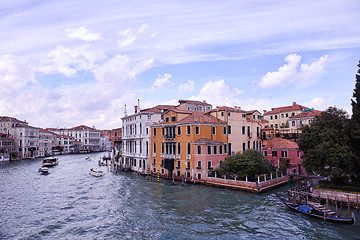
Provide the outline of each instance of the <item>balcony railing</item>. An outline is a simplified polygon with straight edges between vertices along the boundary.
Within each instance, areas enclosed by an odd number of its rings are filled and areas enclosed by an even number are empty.
[[[186,160],[190,160],[191,158],[191,154],[187,154],[186,156]]]

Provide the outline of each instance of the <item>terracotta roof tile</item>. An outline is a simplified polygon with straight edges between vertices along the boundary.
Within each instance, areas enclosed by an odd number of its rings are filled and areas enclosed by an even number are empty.
[[[201,123],[227,123],[223,121],[210,115],[205,114],[200,112],[190,112],[192,113],[188,116],[177,122],[180,123],[194,122]]]
[[[269,139],[267,146],[266,144],[265,148],[280,149],[297,149],[299,148],[296,142],[293,142],[286,139],[278,138],[274,138],[270,140]]]
[[[305,109],[309,109],[310,108],[294,103],[292,104],[294,105],[281,107],[274,108],[270,109],[272,110],[265,113],[263,114],[266,115],[275,114],[283,112],[287,112],[297,110],[301,110],[301,111]]]
[[[317,110],[310,110],[312,111],[307,111],[294,115],[296,116],[292,116],[290,117],[291,119],[298,118],[304,118],[311,117],[320,116],[322,112]]]

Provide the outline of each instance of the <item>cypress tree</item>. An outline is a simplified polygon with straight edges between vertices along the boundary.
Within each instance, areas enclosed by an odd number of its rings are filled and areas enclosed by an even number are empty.
[[[360,181],[360,62],[359,60],[358,68],[359,68],[356,75],[356,79],[355,88],[353,92],[353,99],[351,99],[352,110],[351,127],[351,142],[354,153],[356,154],[357,160],[356,165],[357,163],[356,172],[357,177]]]

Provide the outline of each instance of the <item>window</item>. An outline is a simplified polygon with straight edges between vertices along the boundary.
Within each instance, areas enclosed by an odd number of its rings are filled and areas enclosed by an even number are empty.
[[[275,128],[277,129],[278,128],[278,124],[275,124]]]
[[[153,136],[156,136],[156,128],[154,128],[153,131]]]
[[[148,149],[149,145],[148,147],[148,140],[146,143],[146,154],[150,153],[149,152],[148,150],[150,149]]]
[[[224,112],[221,112],[221,116],[224,116]]]
[[[162,136],[166,135],[165,134],[165,128],[163,126],[162,131]]]
[[[177,168],[180,168],[180,161],[177,161]]]
[[[162,159],[161,162],[161,167],[165,166],[164,165],[164,159]]]
[[[156,168],[153,168],[153,173],[156,173]]]
[[[201,146],[197,146],[197,150],[198,154],[201,154]]]
[[[282,156],[283,157],[287,157],[288,155],[287,151],[283,151],[281,152]]]
[[[246,114],[242,114],[242,118],[246,118]]]
[[[190,135],[191,133],[191,126],[189,124],[187,127],[187,134]]]
[[[297,156],[299,159],[300,155],[300,151],[297,151]]]
[[[166,121],[168,124],[169,121],[169,117],[166,117]]]
[[[207,154],[210,155],[211,155],[211,146],[208,146],[207,149]]]
[[[228,129],[228,134],[231,134],[231,126],[229,124]]]
[[[181,154],[181,144],[182,143],[178,142],[178,147],[177,151],[178,149],[178,154]]]
[[[174,115],[172,118],[171,116],[171,121],[174,122],[176,121],[176,117]]]
[[[180,171],[177,171],[177,175],[179,178],[180,175]]]
[[[155,167],[156,163],[156,159],[153,159],[153,164]]]
[[[223,130],[223,134],[226,135],[226,127],[224,127]]]
[[[220,168],[221,166],[223,162],[224,161],[220,160]]]
[[[247,130],[248,137],[251,137],[250,126],[249,127],[248,125]]]
[[[161,169],[161,174],[164,175],[164,169]]]
[[[221,144],[219,147],[219,154],[223,154],[223,146]]]
[[[297,124],[296,123],[295,121],[292,121],[292,125],[293,127]]]
[[[230,113],[229,111],[228,114],[229,118],[231,114]]]
[[[213,127],[212,125],[212,134],[215,135],[216,133],[216,127]]]
[[[267,156],[267,151],[264,151],[264,156]]]
[[[288,114],[287,112],[285,115],[287,119],[289,115]]]
[[[212,169],[212,162],[210,161],[208,161],[208,169]]]
[[[270,120],[273,120],[273,116],[270,116]]]
[[[164,153],[164,143],[162,141],[161,146],[161,153]]]
[[[277,119],[277,115],[275,115],[275,119]]]
[[[249,149],[251,148],[250,141],[248,141],[247,146],[248,150]]]
[[[177,130],[178,133],[176,134],[181,135],[181,126],[178,126],[177,129]]]
[[[200,126],[195,126],[195,134],[198,135],[199,135],[200,130],[199,127]]]
[[[148,128],[146,128],[146,133],[148,136]]]
[[[156,143],[154,141],[153,146],[153,153],[156,153]]]
[[[217,154],[217,146],[213,146],[213,154]]]
[[[226,155],[227,151],[227,144],[224,144],[224,152]]]
[[[187,154],[191,154],[191,143],[187,143]]]
[[[197,164],[197,168],[200,169],[201,169],[201,161],[198,161]]]
[[[272,153],[272,157],[277,157],[277,151],[273,151]]]
[[[187,169],[190,169],[191,165],[191,163],[189,162],[187,162]],[[189,175],[190,175],[190,174],[189,173]]]
[[[242,126],[242,134],[246,134],[246,133],[245,130],[246,132],[245,128],[246,130],[245,126]]]
[[[229,155],[232,155],[232,146],[230,142],[228,145],[229,151]]]
[[[284,114],[281,114],[281,118],[284,118]]]

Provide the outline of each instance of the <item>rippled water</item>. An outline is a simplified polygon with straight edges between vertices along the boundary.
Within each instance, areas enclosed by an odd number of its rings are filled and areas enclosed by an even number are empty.
[[[102,154],[92,154],[90,161],[85,160],[85,155],[68,155],[59,157],[60,162],[58,166],[49,169],[50,175],[39,175],[37,171],[41,164],[42,159],[6,163],[5,166],[0,165],[0,188],[1,192],[0,213],[0,239],[360,239],[360,225],[345,225],[330,223],[325,224],[321,221],[293,212],[281,204],[273,193],[286,190],[287,186],[262,194],[255,194],[199,185],[187,184],[183,186],[179,183],[173,186],[171,182],[162,179],[159,184],[154,177],[151,182],[145,177],[123,172],[117,175],[107,172],[103,178],[96,178],[88,174],[89,169],[97,166],[97,161]],[[101,167],[105,172],[107,167]]]

